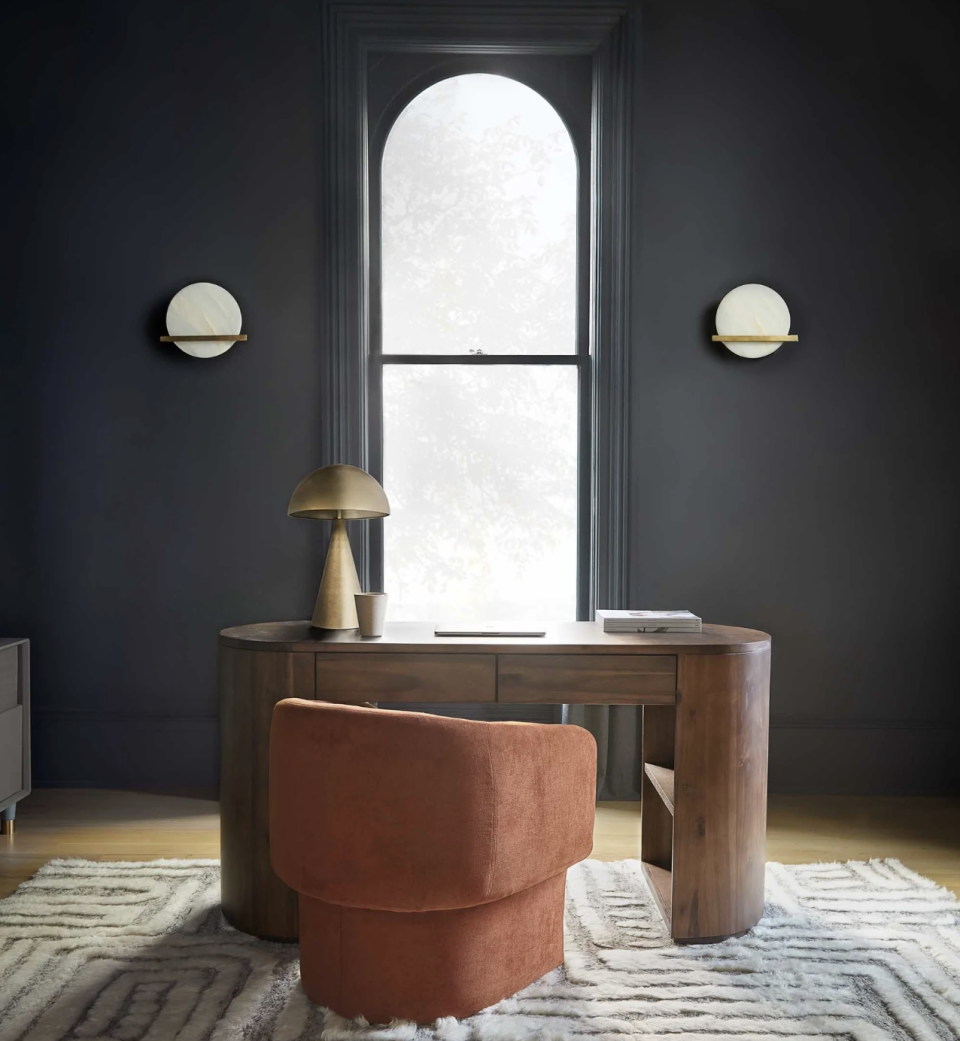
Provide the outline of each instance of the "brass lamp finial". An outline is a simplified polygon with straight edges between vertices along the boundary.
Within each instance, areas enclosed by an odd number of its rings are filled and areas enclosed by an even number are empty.
[[[361,588],[344,522],[348,519],[363,519],[387,516],[390,512],[389,502],[380,484],[368,473],[356,467],[345,464],[333,464],[314,471],[301,480],[290,498],[288,516],[333,520],[334,524],[312,621],[313,627],[329,629],[350,629],[358,626],[354,596]]]

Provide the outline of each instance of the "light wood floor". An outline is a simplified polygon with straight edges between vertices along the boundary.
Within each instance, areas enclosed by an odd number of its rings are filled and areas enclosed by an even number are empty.
[[[161,857],[219,857],[219,823],[216,803],[192,798],[114,791],[48,789],[36,791],[19,806],[15,835],[0,838],[0,897],[5,896],[49,859],[57,857],[140,860]],[[960,798],[771,796],[768,823],[767,859],[790,863],[893,857],[960,894]],[[603,803],[597,807],[593,856],[606,861],[638,856],[640,815],[637,803]]]

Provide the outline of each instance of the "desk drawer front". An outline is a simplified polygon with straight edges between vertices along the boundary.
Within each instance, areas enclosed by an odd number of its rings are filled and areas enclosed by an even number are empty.
[[[496,655],[389,653],[362,654],[358,653],[317,653],[316,658],[316,697],[321,700],[343,703],[385,702],[494,702],[496,698]]]
[[[499,658],[499,701],[524,703],[661,704],[673,704],[676,697],[677,658],[672,655],[507,655]]]

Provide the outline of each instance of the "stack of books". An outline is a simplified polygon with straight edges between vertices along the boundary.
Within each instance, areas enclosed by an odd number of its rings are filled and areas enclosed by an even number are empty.
[[[698,633],[702,631],[702,620],[688,611],[641,611],[619,610],[597,610],[595,621],[602,626],[604,632],[615,633]]]

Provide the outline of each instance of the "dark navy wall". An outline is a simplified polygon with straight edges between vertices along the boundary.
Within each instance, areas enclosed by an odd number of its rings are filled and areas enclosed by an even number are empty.
[[[960,148],[956,38],[949,4],[846,3],[659,1],[644,3],[638,210],[637,333],[634,354],[632,587],[638,604],[690,606],[711,618],[761,628],[773,636],[771,783],[775,790],[894,791],[960,790],[956,753],[960,715],[953,620],[960,568],[958,278]],[[800,341],[763,360],[743,361],[708,340],[717,301],[738,283],[769,283],[786,297]]]
[[[5,115],[10,128],[3,197],[4,362],[26,358],[21,421],[4,446],[23,466],[17,495],[5,487],[4,517],[13,521],[24,581],[4,591],[0,629],[33,638],[36,781],[41,784],[211,787],[217,779],[216,634],[221,627],[257,619],[301,616],[313,600],[321,558],[320,527],[286,518],[285,501],[301,476],[318,464],[320,353],[316,284],[324,254],[317,230],[316,155],[318,88],[316,3],[297,0],[162,2],[105,2],[4,4]],[[221,283],[240,301],[249,340],[216,360],[196,361],[159,342],[166,303],[181,286],[199,279]]]
[[[638,82],[636,337],[633,347],[632,591],[638,605],[690,607],[715,620],[767,628],[775,635],[771,777],[779,790],[943,791],[956,787],[957,692],[949,623],[957,586],[957,348],[957,82],[950,5],[782,0],[645,0]],[[0,216],[0,632],[33,638],[36,765],[37,783],[172,788],[213,787],[217,762],[215,651],[217,629],[249,620],[306,616],[314,596],[322,552],[320,527],[286,519],[289,490],[323,458],[318,407],[322,351],[316,289],[326,259],[318,227],[316,147],[321,100],[317,0],[105,0],[71,3],[8,1],[2,9],[4,155]],[[787,297],[802,341],[761,362],[742,363],[709,344],[709,314],[726,290],[744,281],[767,281]],[[220,282],[239,298],[249,339],[215,361],[196,362],[158,343],[166,301],[186,282]]]

